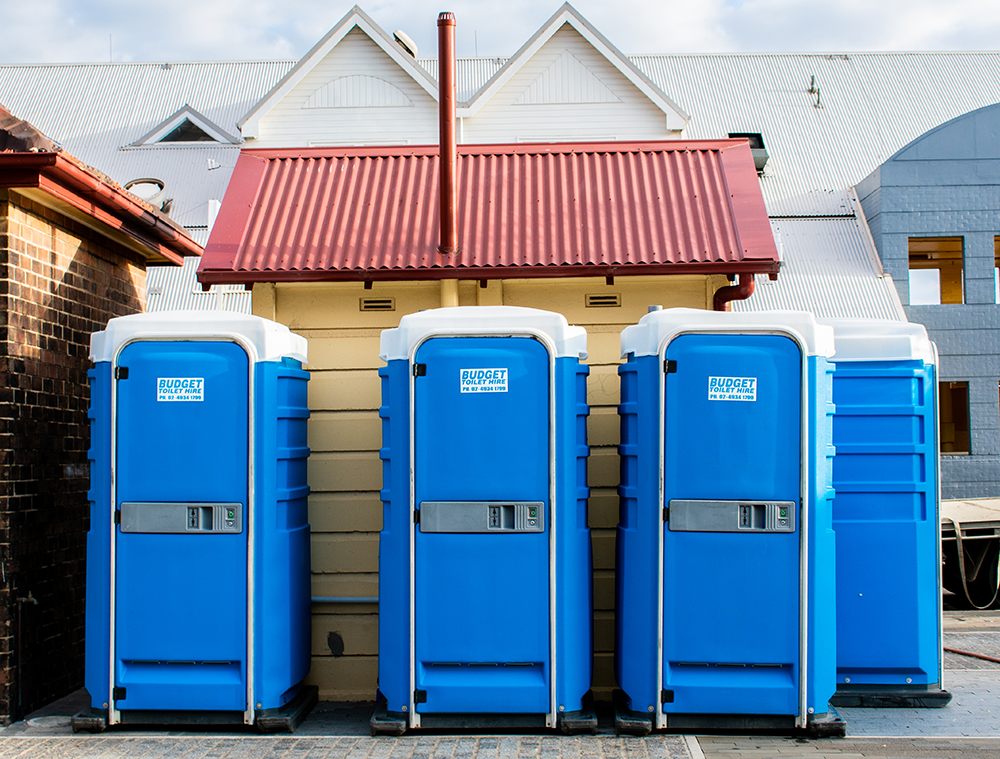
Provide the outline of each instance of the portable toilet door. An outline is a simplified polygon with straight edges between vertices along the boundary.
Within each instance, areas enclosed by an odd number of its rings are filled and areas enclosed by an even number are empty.
[[[391,387],[402,378],[409,403],[389,389],[388,425],[406,423],[411,444],[407,461],[392,431],[384,441],[392,453],[385,485],[386,523],[380,547],[380,688],[390,711],[406,715],[407,727],[454,724],[449,715],[504,715],[499,724],[515,724],[526,715],[534,715],[535,723],[556,727],[561,711],[579,712],[590,676],[589,532],[576,516],[581,504],[585,515],[586,483],[576,483],[578,457],[587,455],[577,439],[586,372],[578,358],[586,353],[584,330],[568,326],[561,315],[509,306],[439,309],[404,317],[398,329],[383,332],[382,357],[390,364],[382,373]],[[560,408],[569,411],[569,445],[558,439]],[[568,500],[557,481],[567,465]],[[560,545],[560,519],[572,517]],[[405,528],[407,544],[392,541]],[[410,482],[394,479],[409,470]]]
[[[938,430],[936,350],[922,325],[895,321],[847,318],[822,320],[835,330],[834,421],[834,524],[837,535],[837,694],[833,702],[839,706],[883,706],[940,707],[950,702],[952,695],[943,689],[940,516],[939,511]]]
[[[825,714],[834,689],[833,535],[829,509],[830,395],[828,355],[832,353],[832,330],[816,325],[811,315],[791,312],[742,314],[670,309],[652,312],[622,333],[622,409],[623,499],[618,548],[618,674],[632,712],[655,715],[655,728],[755,727],[808,729]]]
[[[255,629],[264,622],[255,618],[255,600],[262,590],[255,587],[255,388],[257,360],[292,355],[304,360],[304,341],[280,326],[255,317],[164,312],[117,319],[93,340],[95,395],[91,416],[97,419],[105,390],[110,402],[110,475],[103,489],[98,471],[89,557],[95,582],[88,589],[88,688],[98,707],[107,709],[107,725],[122,722],[161,722],[197,712],[212,712],[214,722],[255,723]],[[285,657],[289,662],[299,654],[285,619]],[[285,595],[300,595],[297,581],[284,579]],[[100,558],[106,546],[106,566]]]

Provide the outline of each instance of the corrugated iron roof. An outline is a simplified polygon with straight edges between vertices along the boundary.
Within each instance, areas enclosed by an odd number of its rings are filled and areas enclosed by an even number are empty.
[[[782,253],[782,272],[775,282],[764,276],[757,276],[755,291],[749,299],[731,303],[732,311],[807,310],[822,318],[859,317],[908,321],[890,276],[884,273],[854,191],[837,192],[844,206],[854,212],[851,216],[773,219],[771,223]]]
[[[761,132],[770,157],[760,182],[770,216],[837,215],[840,190],[857,184],[903,146],[930,129],[963,113],[1000,101],[1000,52],[903,53],[795,54],[728,54],[629,56],[635,65],[693,116],[685,130],[685,138],[714,138],[733,132]]]
[[[749,147],[744,141],[719,140],[625,143],[459,146],[458,201],[459,256],[439,255],[438,147],[246,150],[242,153],[198,272],[202,283],[321,279],[407,279],[458,276],[469,278],[677,273],[777,272],[778,261]]]
[[[199,257],[188,257],[183,260],[182,266],[148,266],[147,271],[147,311],[198,310],[222,310],[248,314],[252,314],[252,293],[244,289],[242,285],[214,285],[207,291],[203,291],[196,278]]]
[[[228,132],[238,134],[236,123],[295,63],[291,61],[254,61],[246,62],[60,64],[0,65],[0,103],[30,122],[76,157],[99,169],[121,185],[140,177],[155,177],[165,182],[165,196],[174,199],[170,217],[189,227],[207,224],[207,199],[222,198],[241,145],[214,143],[159,143],[154,146],[127,147],[184,106],[189,106]]]

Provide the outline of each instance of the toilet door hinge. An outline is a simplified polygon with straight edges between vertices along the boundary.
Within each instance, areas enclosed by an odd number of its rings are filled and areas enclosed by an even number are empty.
[[[415,363],[413,366],[413,376],[415,377],[426,376],[426,364],[420,363]]]
[[[427,694],[426,690],[418,690],[413,691],[413,700],[415,704],[421,704],[427,702]]]
[[[414,524],[420,524],[420,510],[414,510],[413,515],[413,520]]]
[[[113,700],[115,701],[126,700],[126,687],[117,686],[113,688]]]
[[[677,360],[664,359],[664,373],[677,373]]]
[[[114,373],[115,379],[121,380],[128,379],[129,373],[128,367],[122,366],[116,366]]]

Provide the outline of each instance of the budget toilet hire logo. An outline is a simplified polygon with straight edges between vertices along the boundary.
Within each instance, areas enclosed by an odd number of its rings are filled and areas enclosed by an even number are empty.
[[[508,392],[508,369],[504,368],[484,369],[460,369],[460,393]]]
[[[157,401],[204,401],[204,378],[157,378]]]
[[[757,377],[709,377],[708,400],[729,401],[756,401],[757,383]]]

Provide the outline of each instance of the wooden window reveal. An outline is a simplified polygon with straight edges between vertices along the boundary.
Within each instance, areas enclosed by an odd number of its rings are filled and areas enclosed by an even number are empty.
[[[910,238],[908,242],[910,292],[909,305],[959,304],[964,303],[964,272],[963,237],[940,237],[938,238]]]
[[[940,431],[940,449],[942,454],[971,454],[970,428],[969,385],[967,381],[959,382],[939,382]]]

